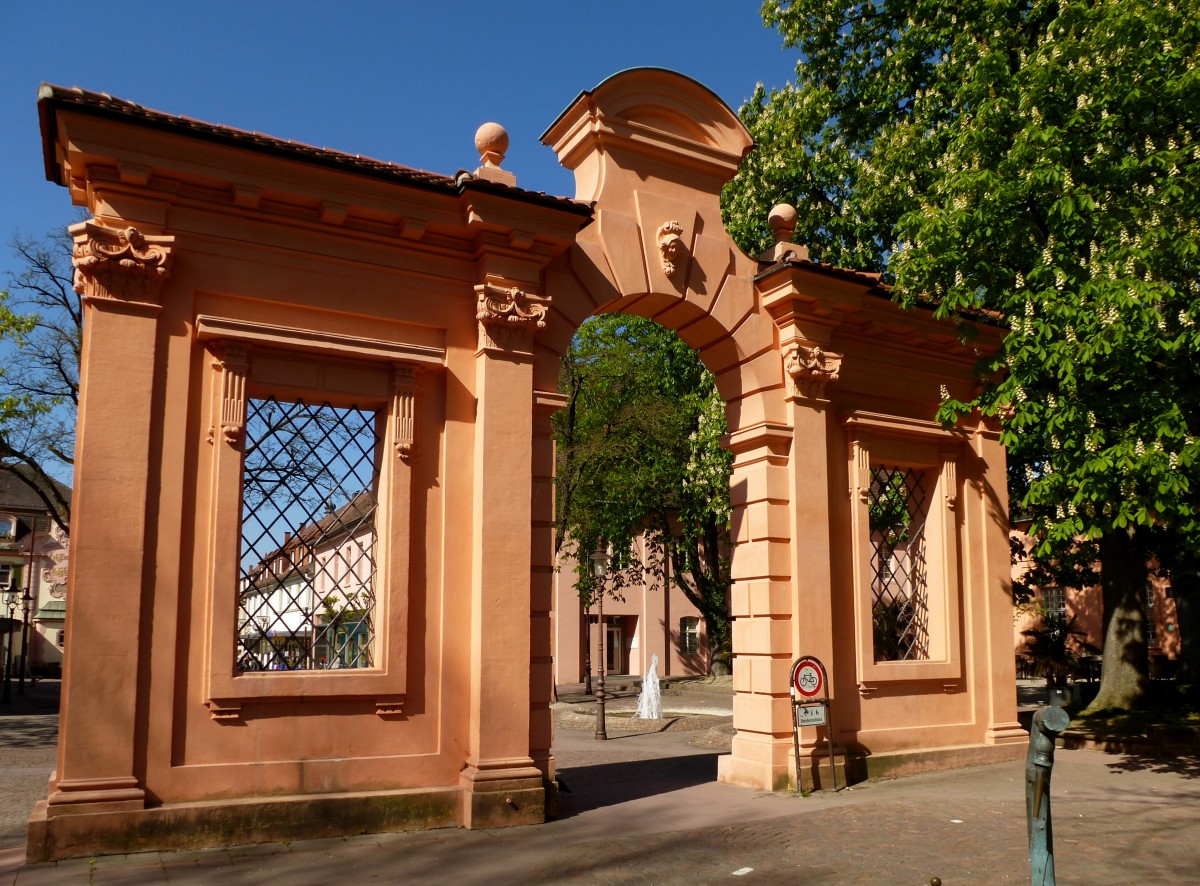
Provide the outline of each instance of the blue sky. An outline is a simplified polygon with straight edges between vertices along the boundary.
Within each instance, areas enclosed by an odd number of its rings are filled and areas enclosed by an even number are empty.
[[[37,234],[75,219],[67,191],[45,180],[36,109],[36,89],[42,81],[107,93],[154,109],[448,174],[479,164],[472,137],[479,124],[492,119],[507,127],[512,142],[504,166],[517,175],[519,186],[564,195],[573,195],[573,180],[537,138],[579,92],[626,68],[645,65],[671,68],[705,83],[736,110],[758,82],[780,87],[792,77],[796,54],[782,49],[780,35],[762,26],[757,0],[693,0],[683,3],[524,0],[481,2],[261,0],[125,0],[118,2],[0,0],[0,256],[0,288],[16,265],[6,244],[16,230]]]

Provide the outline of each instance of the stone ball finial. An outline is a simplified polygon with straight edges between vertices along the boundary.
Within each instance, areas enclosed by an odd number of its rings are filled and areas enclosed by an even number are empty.
[[[792,205],[781,203],[772,207],[768,215],[768,223],[777,243],[791,242],[798,219],[797,210]]]
[[[500,166],[509,147],[509,136],[504,127],[494,122],[486,122],[477,129],[474,142],[477,149],[480,153],[480,162],[485,166]]]

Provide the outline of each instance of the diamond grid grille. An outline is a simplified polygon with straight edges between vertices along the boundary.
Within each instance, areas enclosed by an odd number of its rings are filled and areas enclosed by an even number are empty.
[[[929,650],[926,548],[924,532],[928,501],[924,472],[912,468],[878,465],[872,467],[868,504],[871,531],[874,656],[876,661],[927,659]]]
[[[356,668],[373,666],[376,562],[376,461],[379,415],[375,410],[269,399],[248,399],[241,530],[238,670],[244,671]]]

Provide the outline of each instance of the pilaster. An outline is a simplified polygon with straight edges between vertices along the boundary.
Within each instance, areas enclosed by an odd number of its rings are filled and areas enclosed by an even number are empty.
[[[833,509],[830,472],[832,438],[836,432],[829,396],[831,387],[839,380],[843,356],[831,350],[834,322],[827,312],[814,310],[813,304],[798,297],[799,293],[789,275],[778,275],[763,298],[779,329],[782,359],[788,386],[788,415],[793,431],[792,456],[789,463],[790,529],[793,540],[792,610],[795,614],[791,644],[794,656],[813,655],[824,664],[829,678],[831,698],[836,698],[835,630],[833,610],[832,533]],[[811,756],[822,747],[816,727],[800,728],[800,755]]]
[[[48,816],[143,808],[144,788],[137,770],[136,727],[146,569],[146,531],[150,518],[149,486],[156,348],[161,287],[168,276],[174,237],[144,235],[135,228],[114,229],[89,221],[73,226],[75,285],[83,300],[80,381],[89,394],[79,405],[76,445],[69,594],[58,768],[48,799]],[[86,670],[86,691],[72,691],[74,675]]]
[[[994,526],[1008,526],[1008,500],[1005,469],[1006,455],[997,431],[981,419],[971,441],[978,465],[988,465],[991,469],[964,486],[970,491],[966,517],[973,558],[969,579],[975,586],[967,596],[973,605],[981,607],[984,627],[976,660],[982,657],[985,665],[978,672],[985,680],[979,691],[986,708],[985,743],[994,745],[1025,742],[1029,736],[1017,721],[1015,701],[1011,688],[1015,682],[1015,663],[1008,626],[1012,623],[1011,586],[1004,586],[1010,581],[1011,566],[1006,534],[994,531]]]
[[[533,336],[545,325],[546,303],[513,281],[489,276],[475,288],[479,342],[476,357],[476,412],[472,533],[471,714],[466,765],[459,780],[464,792],[463,824],[469,828],[539,822],[544,818],[543,774],[530,755],[530,580],[532,560],[529,536],[532,514],[530,478],[533,464]]]
[[[789,751],[792,746],[791,719],[787,677],[790,640],[794,622],[790,597],[793,561],[789,514],[788,463],[793,437],[792,428],[776,424],[763,424],[732,434],[727,445],[734,455],[730,499],[734,507],[732,612],[733,620],[733,646],[737,653],[734,665],[734,715],[738,730],[729,755],[719,759],[718,780],[765,790],[779,789],[787,784]]]

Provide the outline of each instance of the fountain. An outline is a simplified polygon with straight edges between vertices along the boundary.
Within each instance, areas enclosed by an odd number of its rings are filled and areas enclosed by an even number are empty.
[[[657,672],[658,656],[652,655],[651,662],[647,673],[643,681],[634,718],[656,720],[663,719],[661,694]]]

